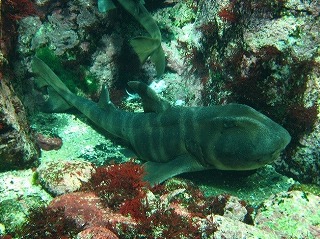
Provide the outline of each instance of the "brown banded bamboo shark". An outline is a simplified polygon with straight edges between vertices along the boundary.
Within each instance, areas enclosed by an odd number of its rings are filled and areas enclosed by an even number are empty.
[[[151,15],[144,6],[144,0],[98,0],[98,8],[100,12],[105,12],[117,7],[115,5],[116,1],[139,22],[145,29],[149,33],[150,37],[143,36],[135,37],[130,40],[130,44],[138,56],[141,64],[144,64],[146,60],[150,57],[151,60],[155,65],[157,73],[157,76],[161,76],[164,72],[165,68],[165,55],[161,45],[161,34],[156,22]]]
[[[59,96],[68,107],[75,107],[96,124],[113,136],[119,139],[137,155],[141,160],[145,161],[144,165],[146,172],[145,179],[152,184],[160,183],[169,178],[182,173],[209,169],[232,170],[254,170],[277,159],[280,153],[291,140],[289,132],[266,116],[248,106],[234,103],[221,106],[197,107],[174,107],[158,96],[153,90],[143,83],[135,81],[128,82],[129,86],[141,96],[144,109],[143,113],[128,112],[118,109],[111,103],[107,89],[103,88],[99,102],[95,103],[72,93],[47,65],[40,59],[34,58],[32,64],[33,72],[37,75],[36,81],[40,87],[45,86],[50,87],[52,96],[57,95],[51,99],[49,94],[48,109],[58,110],[55,106]]]

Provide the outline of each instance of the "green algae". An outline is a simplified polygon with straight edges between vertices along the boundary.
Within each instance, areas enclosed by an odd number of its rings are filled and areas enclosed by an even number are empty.
[[[174,32],[181,31],[181,28],[195,21],[196,15],[195,2],[192,0],[188,0],[186,1],[182,1],[175,4],[174,6],[166,8],[163,8],[159,10],[152,15],[157,19],[155,20],[160,19],[162,20],[158,20],[159,27],[166,30],[167,31],[172,31],[171,34],[177,34]],[[163,38],[164,36],[164,39],[167,35],[165,31]]]
[[[273,196],[269,200],[265,201],[257,212],[256,221],[256,226],[261,229],[275,231],[279,235],[287,237],[308,238],[312,239],[316,238],[315,233],[320,224],[320,215],[318,212],[319,197],[310,193],[307,193],[299,191],[292,191],[287,193],[283,192]]]
[[[48,47],[43,47],[36,50],[36,56],[46,63],[59,77],[67,86],[72,92],[80,94],[82,90],[85,94],[95,94],[99,87],[98,82],[94,76],[88,71],[88,67],[80,64],[74,64],[70,63],[72,67],[67,68],[62,62],[61,57],[56,56],[52,50]],[[70,55],[66,58],[70,62],[75,62],[77,59],[75,55],[71,56]]]
[[[26,219],[26,214],[24,209],[21,203],[13,199],[8,199],[1,202],[0,203],[0,208],[1,222],[5,227],[5,232],[7,233],[11,233],[13,232],[23,224]]]
[[[47,193],[38,185],[33,183],[34,177],[34,171],[30,170],[12,171],[0,173],[0,181],[2,182],[0,185],[1,198],[0,199],[0,225],[4,228],[0,234],[9,234],[13,233],[22,226],[25,221],[27,216],[32,208],[40,207],[48,204],[53,198]]]
[[[320,196],[320,186],[313,184],[295,184],[291,186],[289,190],[291,191],[295,190],[302,191],[307,193],[311,193],[315,195]]]
[[[25,222],[30,211],[30,209],[39,207],[44,206],[47,204],[39,195],[24,195],[17,199],[7,199],[0,202],[0,215],[1,219],[0,223],[5,226],[5,233],[10,234],[14,234],[14,232],[20,229]]]

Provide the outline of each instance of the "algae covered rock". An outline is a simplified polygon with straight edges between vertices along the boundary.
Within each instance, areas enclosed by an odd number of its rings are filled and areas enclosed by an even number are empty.
[[[274,232],[269,232],[241,222],[223,216],[217,215],[210,215],[203,221],[202,228],[216,227],[216,231],[212,235],[208,235],[208,237],[203,238],[212,238],[216,239],[225,238],[229,239],[234,238],[248,238],[273,239],[278,238]]]
[[[48,209],[57,209],[62,208],[64,213],[65,217],[75,221],[77,226],[82,227],[85,225],[85,228],[96,227],[100,226],[104,227],[110,224],[114,225],[121,222],[122,223],[134,224],[134,221],[129,218],[123,216],[119,213],[115,213],[107,207],[105,207],[101,201],[99,196],[94,193],[90,192],[76,192],[62,195],[55,198],[49,205]]]
[[[100,227],[92,227],[87,229],[86,229],[77,234],[77,235],[76,239],[87,239],[91,238],[102,239],[106,238],[107,239],[118,239],[118,238],[113,232],[106,228]]]
[[[34,180],[34,172],[31,170],[25,170],[21,171],[13,171],[2,173],[0,173],[0,182],[1,180],[0,189],[1,194],[0,201],[0,223],[4,228],[0,233],[0,237],[7,233],[12,233],[20,229],[20,227],[24,224],[28,214],[32,209],[43,206],[47,205],[50,200],[52,199],[50,195],[45,192],[39,185],[35,184],[36,180]]]
[[[80,189],[80,187],[90,179],[92,174],[95,170],[92,164],[88,162],[79,160],[66,161],[65,159],[60,161],[50,161],[42,163],[38,168],[37,171],[39,178],[40,184],[49,192],[54,195],[59,195],[64,194],[69,192],[73,192]]]
[[[257,212],[255,220],[255,226],[269,232],[275,232],[279,237],[286,238],[290,238],[291,236],[295,236],[295,238],[319,238],[320,232],[320,216],[319,212],[320,202],[320,197],[312,194],[299,191],[293,191],[289,192],[285,192],[274,195],[264,202]]]
[[[9,83],[6,78],[0,80],[0,171],[4,171],[12,169],[21,169],[31,165],[38,159],[40,153],[39,148],[36,144],[32,133],[27,122],[25,111],[21,102],[15,93],[10,82]]]

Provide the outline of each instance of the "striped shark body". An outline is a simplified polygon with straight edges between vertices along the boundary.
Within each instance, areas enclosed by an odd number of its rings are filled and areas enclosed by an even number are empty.
[[[165,68],[165,55],[161,45],[161,34],[156,22],[151,15],[144,6],[144,1],[136,0],[98,0],[98,8],[100,12],[105,12],[110,10],[116,8],[115,2],[117,2],[139,22],[144,28],[148,33],[150,37],[143,36],[135,37],[130,40],[130,44],[136,53],[139,58],[141,64],[144,64],[149,57],[155,65],[157,73],[157,76],[161,76],[164,72]]]
[[[34,58],[32,66],[40,86],[48,86],[63,99],[66,104],[76,108],[96,124],[113,136],[119,139],[137,155],[141,160],[145,161],[146,174],[145,179],[152,184],[160,183],[171,177],[182,173],[209,169],[234,170],[249,170],[256,169],[275,160],[290,141],[291,137],[285,129],[264,115],[248,106],[239,104],[231,104],[222,106],[200,107],[173,107],[166,101],[158,97],[154,91],[143,83],[134,81],[127,84],[141,96],[145,112],[141,113],[127,112],[116,108],[111,102],[106,88],[102,91],[99,103],[95,103],[72,93],[61,81],[47,65],[38,58]],[[48,107],[54,109],[55,102],[51,102]]]

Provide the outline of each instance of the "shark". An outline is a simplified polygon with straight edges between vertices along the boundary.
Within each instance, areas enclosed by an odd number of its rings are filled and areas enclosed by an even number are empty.
[[[116,2],[120,5],[138,21],[144,28],[150,36],[141,36],[135,37],[130,40],[130,44],[133,49],[137,55],[139,59],[141,64],[144,64],[149,57],[155,66],[158,78],[164,73],[165,67],[165,55],[163,49],[161,45],[161,35],[160,31],[156,22],[151,15],[144,6],[144,0],[98,0],[98,10],[101,12],[106,12],[112,9],[116,8]]]
[[[35,57],[32,62],[32,67],[38,87],[45,87],[50,88],[47,109],[54,111],[75,107],[97,125],[114,137],[120,140],[124,145],[130,149],[144,162],[143,166],[146,172],[144,179],[152,185],[158,184],[174,176],[184,173],[211,169],[243,171],[257,169],[276,160],[291,140],[290,135],[287,130],[263,114],[246,105],[234,103],[223,105],[218,105],[203,107],[191,107],[173,106],[154,92],[148,85],[138,81],[132,81],[128,82],[129,87],[141,96],[144,112],[129,112],[119,109],[112,103],[106,86],[103,87],[100,98],[98,103],[73,94],[51,69],[39,58]],[[62,103],[67,106],[63,107],[56,107],[59,97]]]

